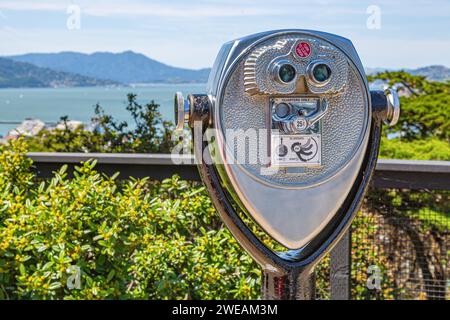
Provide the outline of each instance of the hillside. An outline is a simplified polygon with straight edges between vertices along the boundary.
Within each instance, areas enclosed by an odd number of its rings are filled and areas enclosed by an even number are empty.
[[[405,69],[403,70],[413,75],[424,76],[429,80],[434,81],[441,81],[450,80],[450,68],[440,65],[431,65],[433,66],[428,66],[415,69]],[[381,73],[385,71],[396,71],[399,69],[376,68],[365,68],[366,75],[374,75],[378,73]]]
[[[78,74],[86,77],[105,80],[118,82],[124,84],[149,83],[203,83],[207,81],[209,75],[210,69],[208,68],[196,70],[174,67],[157,61],[146,56],[132,51],[126,51],[121,53],[99,52],[88,54],[73,52],[49,53],[33,53],[6,57],[15,61],[29,63],[39,67],[67,73]],[[421,75],[427,77],[427,79],[437,81],[442,81],[450,79],[450,69],[444,66],[433,65],[416,69],[407,69],[406,71],[414,75]],[[366,68],[366,74],[371,75],[385,71],[385,68]]]
[[[432,66],[422,67],[417,69],[407,70],[406,71],[414,75],[419,75],[424,76],[428,79],[430,80],[437,81],[449,80],[450,78],[450,68],[440,65],[434,65]]]
[[[209,74],[210,69],[193,70],[173,67],[149,58],[144,55],[129,51],[119,53],[99,52],[91,54],[87,54],[72,52],[29,54],[7,57],[16,61],[31,63],[37,66],[48,68],[59,71],[75,73],[94,78],[107,80],[111,80],[127,84],[134,83],[183,83],[206,82]]]
[[[96,86],[103,86],[116,84],[112,81],[100,80],[76,74],[55,71],[48,68],[41,68],[28,63],[14,61],[9,59],[0,58],[0,88],[33,87],[73,87]]]

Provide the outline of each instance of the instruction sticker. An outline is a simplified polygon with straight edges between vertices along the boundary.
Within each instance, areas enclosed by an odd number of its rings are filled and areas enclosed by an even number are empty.
[[[321,134],[293,135],[272,135],[271,148],[272,153],[271,162],[272,166],[294,166],[298,167],[305,166],[321,166]]]

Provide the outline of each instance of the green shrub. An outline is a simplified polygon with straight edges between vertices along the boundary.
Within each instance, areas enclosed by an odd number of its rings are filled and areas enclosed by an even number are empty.
[[[151,184],[146,180],[133,180],[122,183],[94,171],[95,162],[86,162],[77,168],[73,178],[68,178],[64,166],[51,180],[38,183],[31,171],[32,162],[24,154],[26,147],[21,139],[10,146],[0,146],[0,298],[15,299],[128,299],[239,299],[258,298],[260,290],[259,286],[260,271],[250,257],[245,254],[219,220],[203,187],[178,180],[176,176],[159,184]],[[80,274],[80,287],[71,289],[68,283],[73,285],[76,274]]]
[[[402,159],[423,160],[439,160],[450,161],[450,143],[444,140],[440,140],[436,137],[431,138],[412,140],[407,140],[399,138],[391,139],[387,139],[386,137],[382,137],[382,141],[380,151],[380,158]]]

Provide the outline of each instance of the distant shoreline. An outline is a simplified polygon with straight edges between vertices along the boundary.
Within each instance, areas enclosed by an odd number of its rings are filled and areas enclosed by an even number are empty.
[[[54,87],[50,86],[44,87],[0,87],[0,90],[19,89],[70,89],[105,88],[144,88],[148,87],[171,86],[205,86],[208,84],[202,82],[184,83],[156,82],[154,83],[148,83],[126,84],[112,85],[90,86],[60,86]]]
[[[206,92],[206,83],[174,84],[150,83],[143,86],[111,86],[71,87],[5,88],[0,89],[0,121],[13,122],[9,124],[0,124],[0,135],[4,136],[26,118],[39,119],[46,123],[58,122],[61,116],[68,115],[69,119],[89,123],[94,115],[94,108],[98,102],[107,113],[119,121],[131,121],[130,114],[126,111],[127,101],[127,94],[132,93],[137,95],[138,102],[147,103],[153,100],[160,105],[159,111],[162,115],[164,120],[174,121],[173,104],[173,97],[176,91],[202,93]]]

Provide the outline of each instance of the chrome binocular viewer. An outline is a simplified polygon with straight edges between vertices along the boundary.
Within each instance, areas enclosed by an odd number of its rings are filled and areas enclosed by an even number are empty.
[[[397,122],[400,109],[398,96],[394,90],[370,91],[363,67],[355,49],[348,39],[322,32],[303,30],[281,30],[259,33],[223,44],[211,71],[206,95],[191,94],[185,98],[178,92],[175,97],[175,110],[178,129],[183,128],[186,122],[194,131],[194,148],[201,176],[222,219],[237,240],[263,268],[263,297],[289,299],[312,298],[313,294],[306,280],[317,262],[339,239],[348,228],[362,200],[376,164],[382,122],[392,125]],[[237,212],[242,212],[255,221],[269,236],[286,249],[278,252],[269,249],[250,229]],[[208,130],[213,138],[205,141],[202,135],[195,134],[196,126],[202,134]]]

